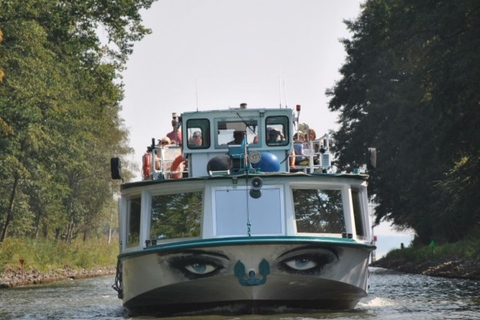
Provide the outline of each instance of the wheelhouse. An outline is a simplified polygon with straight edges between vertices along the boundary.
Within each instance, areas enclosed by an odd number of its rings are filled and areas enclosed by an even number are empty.
[[[251,183],[253,176],[221,177],[211,177],[206,185],[204,179],[186,179],[173,184],[168,181],[153,182],[150,187],[125,186],[120,215],[127,218],[121,220],[122,252],[138,250],[165,243],[182,241],[244,237],[302,237],[348,239],[363,242],[370,242],[371,237],[368,225],[368,211],[365,176],[353,176],[329,174],[316,174],[306,177],[299,175],[270,174],[262,176],[261,196],[253,198],[250,193],[252,187]]]

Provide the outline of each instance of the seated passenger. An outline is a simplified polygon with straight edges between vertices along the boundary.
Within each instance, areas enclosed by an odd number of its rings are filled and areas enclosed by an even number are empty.
[[[304,136],[303,132],[299,131],[293,136],[294,142],[295,163],[295,165],[308,165],[308,158],[305,156],[303,148]]]
[[[271,128],[268,132],[268,135],[267,144],[276,144],[284,140],[283,135],[281,132],[275,129]]]
[[[161,165],[160,163],[160,159],[162,156],[162,151],[158,149],[159,148],[163,149],[166,146],[171,144],[171,142],[170,138],[166,137],[161,138],[163,139],[158,139],[158,144],[155,146],[157,147],[157,150],[155,154],[155,168],[156,170],[160,170]]]
[[[238,145],[242,144],[242,143],[244,136],[244,132],[239,130],[235,130],[233,134],[234,140],[231,141],[226,144],[231,145]]]
[[[202,146],[202,136],[200,131],[195,131],[188,141],[188,145],[191,149],[192,147],[195,148],[201,146]]]

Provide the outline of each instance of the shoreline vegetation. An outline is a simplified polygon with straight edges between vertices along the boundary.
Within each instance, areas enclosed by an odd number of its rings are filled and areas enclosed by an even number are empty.
[[[12,238],[8,238],[0,244],[0,288],[42,284],[69,279],[75,279],[95,277],[115,274],[118,251],[118,240],[115,236],[109,241],[105,239],[94,239],[86,241],[76,240],[69,244],[63,241],[52,241]]]
[[[433,242],[428,246],[418,247],[410,247],[402,249],[396,249],[391,251],[384,257],[372,263],[371,266],[395,270],[406,273],[421,274],[437,277],[456,278],[461,279],[480,280],[480,241],[474,240],[472,241],[463,241],[438,245]]]
[[[80,241],[70,244],[54,242],[38,242],[31,240],[10,239],[0,245],[0,289],[23,286],[43,284],[70,279],[90,278],[115,274],[116,257],[118,253],[118,247],[115,239],[108,243],[104,241]],[[480,241],[463,241],[458,243],[437,245],[433,244],[423,247],[414,247],[392,250],[384,257],[374,262],[370,266],[385,268],[407,273],[420,274],[431,276],[463,279],[480,280]],[[19,259],[24,260],[24,265],[22,270]]]

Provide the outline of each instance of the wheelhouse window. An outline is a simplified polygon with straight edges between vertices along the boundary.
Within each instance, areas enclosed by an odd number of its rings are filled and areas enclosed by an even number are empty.
[[[257,120],[253,119],[245,119],[245,121],[237,121],[219,120],[217,123],[217,137],[216,141],[217,147],[221,148],[225,148],[229,145],[241,145],[243,140],[245,137],[248,144],[254,144],[258,143],[258,124]]]
[[[239,236],[256,235],[279,235],[284,234],[284,227],[282,222],[284,219],[283,201],[281,189],[277,187],[264,187],[261,191],[261,197],[257,198],[252,198],[249,194],[248,190],[239,188],[237,189],[219,189],[215,191],[215,207],[214,211],[215,229],[215,235],[218,237]]]
[[[318,189],[293,189],[293,194],[295,210],[296,227],[298,233],[331,233],[340,234],[346,231],[344,218],[342,201],[341,190]]]
[[[365,228],[364,221],[362,217],[362,211],[361,194],[358,190],[352,189],[352,193],[353,209],[355,226],[356,234],[359,237],[363,238],[366,236],[365,232]]]
[[[150,239],[168,239],[192,237],[199,237],[201,229],[202,197],[202,192],[191,192],[187,193],[180,193],[152,196],[152,209],[150,225]]]
[[[187,145],[189,149],[205,149],[210,147],[210,140],[211,142],[210,133],[210,123],[208,119],[192,119],[187,121]]]
[[[135,197],[128,200],[128,217],[127,222],[128,220],[127,231],[127,236],[126,247],[134,247],[140,245],[140,228],[141,206],[141,197]]]
[[[285,116],[276,116],[272,117],[266,117],[266,130],[265,134],[266,140],[266,144],[269,146],[284,146],[289,144],[289,118]]]

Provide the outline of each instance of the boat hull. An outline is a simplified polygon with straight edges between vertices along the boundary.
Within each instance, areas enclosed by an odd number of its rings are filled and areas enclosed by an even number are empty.
[[[140,254],[122,256],[124,306],[129,314],[174,314],[192,311],[212,313],[265,313],[281,307],[315,310],[324,309],[351,309],[367,294],[368,262],[370,250],[367,246],[314,242],[310,243],[235,244],[207,246],[195,245],[185,248],[152,248]]]

